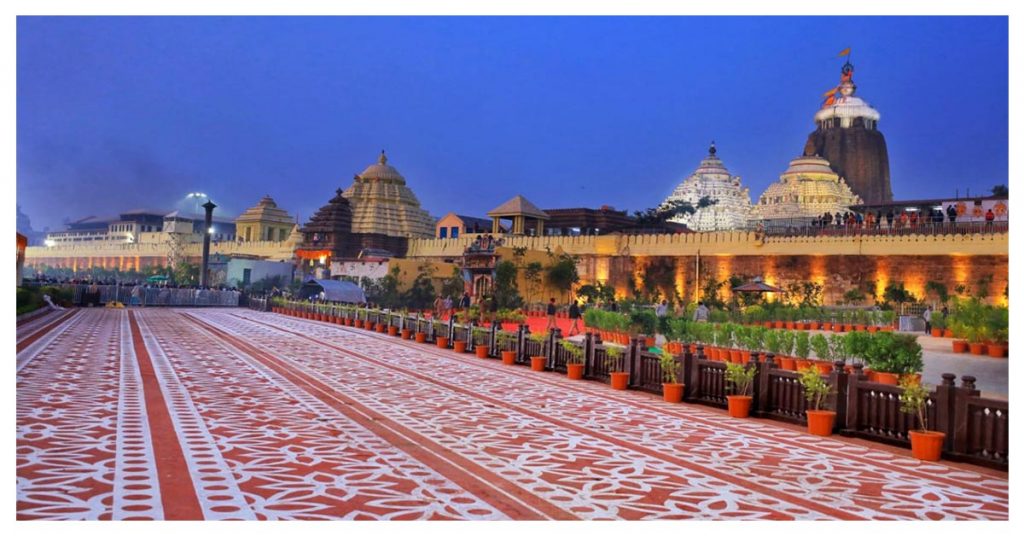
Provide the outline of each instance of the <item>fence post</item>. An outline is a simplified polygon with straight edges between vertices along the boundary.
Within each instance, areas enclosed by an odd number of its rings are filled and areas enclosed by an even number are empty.
[[[523,362],[526,358],[526,342],[529,336],[529,327],[525,324],[520,324],[518,330],[516,351],[517,353],[517,362]]]
[[[691,368],[691,375],[689,379],[690,386],[684,391],[691,393],[690,399],[693,400],[700,398],[701,391],[700,390],[701,385],[700,382],[701,366],[700,362],[705,359],[704,354],[704,348],[703,344],[698,344],[696,348],[696,354],[693,356]]]
[[[977,396],[981,393],[975,388],[976,377],[972,376],[966,375],[961,377],[961,386],[955,390],[954,435],[953,451],[959,453],[966,453],[968,450],[968,408],[967,406],[968,398]]]
[[[859,395],[858,391],[861,382],[866,379],[863,370],[863,363],[855,362],[853,365],[853,373],[848,376],[846,390],[845,402],[846,414],[841,431],[856,432],[857,428],[859,407],[858,401]],[[839,422],[839,416],[837,412],[837,422]]]
[[[833,370],[829,377],[835,390],[827,397],[832,400],[836,417],[833,422],[833,430],[841,423],[845,423],[845,417],[847,410],[847,404],[848,400],[846,394],[848,388],[849,376],[845,370],[845,360],[836,360],[833,365]]]
[[[488,355],[493,356],[501,356],[496,350],[498,345],[497,342],[497,332],[500,328],[501,330],[500,323],[492,322],[490,328],[488,338]]]
[[[759,352],[751,351],[750,363],[757,365],[758,369],[753,386],[754,392],[754,410],[760,413],[770,407],[770,392],[771,388],[769,370],[775,368],[774,353],[766,353],[764,362],[758,362]]]
[[[592,363],[595,350],[595,340],[594,333],[587,331],[584,336],[583,346],[584,358],[584,378],[589,377],[592,371]]]
[[[934,430],[947,434],[944,440],[943,450],[952,451],[954,447],[956,404],[956,390],[955,381],[956,375],[951,373],[942,373],[942,383],[935,387],[935,415]]]
[[[545,361],[545,366],[546,370],[554,370],[554,363],[560,339],[562,339],[561,329],[556,327],[550,330],[547,345],[548,346],[546,354],[547,358]]]
[[[761,407],[767,407],[767,403],[761,405],[762,387],[761,383],[766,380],[768,376],[765,372],[764,364],[759,359],[759,352],[751,351],[749,361],[747,366],[753,366],[756,372],[751,387],[751,393],[752,401],[751,414],[758,414]],[[765,397],[768,393],[768,388],[762,389]]]
[[[448,320],[448,330],[447,334],[448,342],[448,346],[445,348],[453,348],[454,340],[454,333],[455,319],[454,315],[451,315]]]
[[[636,367],[639,361],[639,352],[640,342],[639,337],[631,336],[629,340],[629,346],[626,358],[626,369],[625,371],[629,373],[627,380],[627,387],[631,387],[635,384],[635,380],[637,375],[636,371]]]
[[[683,396],[684,401],[690,400],[692,396],[691,389],[691,385],[692,369],[694,365],[694,356],[690,349],[689,344],[685,344],[683,348],[680,378],[682,383],[684,383]]]

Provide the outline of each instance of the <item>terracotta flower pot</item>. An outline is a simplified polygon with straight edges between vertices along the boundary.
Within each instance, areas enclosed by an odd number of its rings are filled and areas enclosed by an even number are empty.
[[[389,326],[388,325],[387,330],[389,336],[397,336],[398,334],[398,327],[396,326]]]
[[[645,337],[644,339],[644,343],[646,347],[651,347],[656,345],[656,338],[654,337]]]
[[[985,343],[969,343],[969,352],[973,355],[981,355],[986,353],[986,347]]]
[[[791,330],[795,328],[795,322],[791,321],[786,321],[785,324],[785,328]]]
[[[844,325],[842,324],[841,324],[836,323],[832,324],[832,331],[835,332],[843,332],[843,329]]]
[[[581,380],[583,377],[585,364],[575,364],[571,363],[566,365],[567,371],[567,377],[572,380]]]
[[[752,397],[743,395],[729,395],[727,398],[729,416],[737,418],[747,418],[749,415],[752,402]]]
[[[610,372],[611,381],[611,385],[612,389],[617,390],[625,390],[628,388],[629,372]]]
[[[874,381],[878,383],[890,385],[898,385],[899,381],[899,375],[894,373],[884,372],[875,372],[875,377]]]
[[[948,338],[952,338],[953,334],[952,330],[948,329],[944,329],[943,332],[943,337]]]
[[[944,330],[940,328],[931,328],[930,333],[931,337],[942,337],[943,335]]]
[[[678,403],[682,401],[684,389],[684,385],[679,383],[663,383],[663,397],[664,401],[672,403]]]
[[[819,373],[824,375],[832,372],[833,368],[833,364],[826,362],[819,361],[814,363],[814,365],[817,369]]]
[[[446,337],[435,337],[436,345],[440,348],[446,348],[448,347],[449,339]]]
[[[762,324],[763,327],[768,328],[773,328],[773,322],[771,321],[763,321]]]
[[[545,370],[547,356],[533,356],[530,358],[531,362],[531,370],[541,372]]]
[[[741,351],[741,363],[745,365],[749,363],[751,355],[751,352],[746,350],[742,350],[744,351]]]
[[[991,357],[1007,357],[1008,353],[1008,344],[1001,344],[991,343],[987,345],[987,354]]]
[[[844,324],[844,331],[847,332],[851,332],[855,330],[854,325],[852,324]]]
[[[900,382],[908,380],[914,385],[920,385],[921,379],[921,373],[915,373],[913,374],[903,374],[900,378]]]
[[[967,352],[968,348],[968,342],[965,340],[952,340],[952,351],[956,353],[963,353]]]
[[[466,341],[454,341],[453,348],[456,353],[466,353]]]
[[[814,435],[823,436],[828,436],[832,435],[836,413],[837,412],[824,410],[806,410],[808,425],[808,432]]]
[[[909,433],[911,443],[912,455],[915,459],[926,461],[938,461],[941,457],[942,447],[945,436],[943,432],[916,430],[911,430]]]
[[[405,328],[400,331],[400,338],[404,340],[406,340],[410,339],[412,335],[412,331],[407,328]]]
[[[515,351],[501,351],[501,358],[503,365],[515,365],[515,359],[516,355]]]
[[[872,325],[867,327],[867,331],[870,333],[874,333],[878,331],[879,331],[879,327],[877,326]]]
[[[479,345],[475,347],[475,355],[480,358],[485,358],[489,357],[489,347],[485,345]]]
[[[425,343],[426,341],[426,336],[427,334],[423,332],[417,332],[415,335],[415,342],[420,343]]]
[[[791,371],[796,371],[796,362],[794,358],[785,356],[777,356],[776,359],[779,363],[781,369]]]
[[[359,328],[363,328],[364,326],[364,321],[358,319],[354,321],[354,327]]]
[[[729,361],[732,363],[742,363],[742,352],[737,349],[729,349]]]
[[[386,324],[380,323],[375,326],[375,331],[379,333],[384,333],[388,331],[388,326]]]
[[[779,320],[777,320],[773,322],[775,330],[776,329],[780,329],[784,327],[785,323],[786,322]]]
[[[353,324],[353,320],[350,318],[344,318],[344,320],[343,321],[345,326],[352,326]]]

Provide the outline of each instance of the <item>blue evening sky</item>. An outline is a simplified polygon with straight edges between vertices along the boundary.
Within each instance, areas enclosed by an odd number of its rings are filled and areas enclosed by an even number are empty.
[[[713,138],[727,167],[749,186],[753,201],[801,152],[823,93],[838,82],[841,49],[852,46],[858,94],[882,112],[880,127],[888,142],[893,190],[898,200],[981,192],[1008,181],[1008,25],[1006,17],[640,17],[496,18],[464,17],[183,18],[19,17],[17,40],[17,199],[37,230],[89,215],[103,216],[134,208],[174,208],[188,191],[202,190],[234,216],[267,193],[304,221],[384,149],[428,211],[437,218],[450,211],[479,216],[519,192],[543,208],[611,205],[632,210],[657,205],[699,162]]]

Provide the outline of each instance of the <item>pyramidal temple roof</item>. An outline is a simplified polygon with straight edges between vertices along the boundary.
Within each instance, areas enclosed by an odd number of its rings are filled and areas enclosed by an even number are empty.
[[[502,217],[523,216],[547,220],[550,216],[520,194],[515,196],[498,207],[488,212],[487,215],[493,217]]]

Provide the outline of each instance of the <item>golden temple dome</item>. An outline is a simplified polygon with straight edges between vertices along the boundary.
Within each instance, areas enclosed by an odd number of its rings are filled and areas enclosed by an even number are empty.
[[[780,180],[773,183],[763,192],[753,210],[756,220],[815,218],[827,212],[831,213],[847,211],[850,206],[860,204],[861,200],[850,188],[831,168],[827,160],[817,155],[797,157],[791,161],[788,168],[780,176]]]
[[[400,237],[432,237],[434,233],[434,219],[422,208],[416,196],[406,184],[405,178],[392,166],[388,164],[387,156],[382,150],[377,162],[371,165],[355,176],[352,185],[341,194],[352,204],[352,233],[369,233]]]

